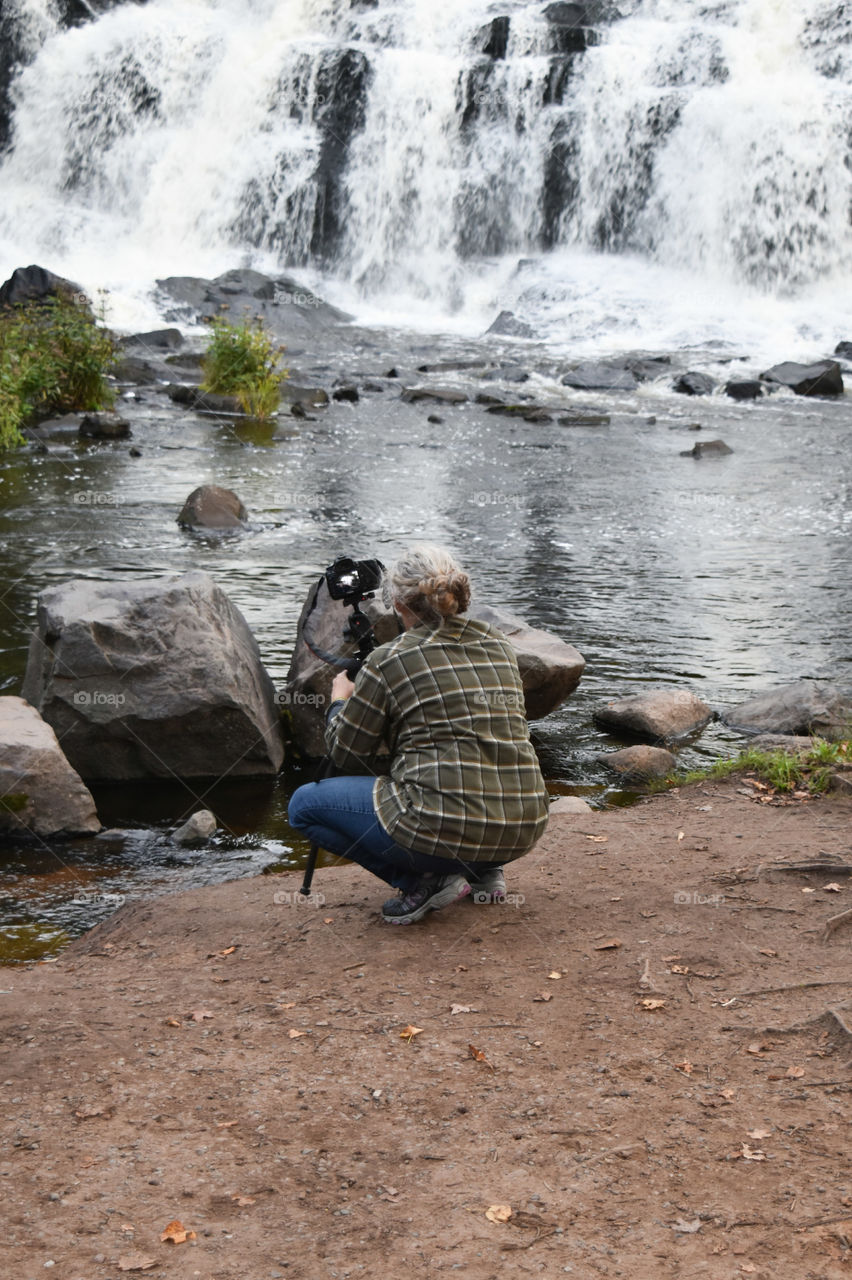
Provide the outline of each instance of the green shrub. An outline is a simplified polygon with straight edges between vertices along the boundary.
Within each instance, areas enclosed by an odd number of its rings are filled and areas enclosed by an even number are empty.
[[[51,298],[41,302],[25,304],[0,313],[0,449],[8,449],[23,442],[21,429],[56,413],[101,409],[114,403],[114,391],[108,386],[107,375],[117,357],[117,343],[111,332],[95,321],[87,306],[69,298]]]
[[[709,779],[721,779],[737,773],[747,773],[755,775],[777,791],[784,793],[799,789],[806,789],[814,795],[826,791],[834,768],[847,764],[852,756],[852,745],[849,741],[837,742],[816,739],[812,748],[801,753],[782,750],[764,751],[751,746],[735,757],[718,761],[706,768],[669,776],[663,785],[685,785]]]
[[[247,416],[262,420],[270,418],[279,405],[281,383],[287,378],[287,371],[279,368],[279,359],[284,347],[276,346],[259,321],[253,323],[247,320],[235,324],[218,317],[212,323],[212,335],[202,363],[204,374],[202,390],[213,393],[235,395]]]

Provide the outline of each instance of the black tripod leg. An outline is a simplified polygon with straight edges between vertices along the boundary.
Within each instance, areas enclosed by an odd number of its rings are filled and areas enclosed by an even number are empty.
[[[310,848],[309,857],[306,865],[303,883],[301,890],[301,895],[306,897],[310,894],[312,882],[316,866],[319,849],[317,845],[312,844]]]

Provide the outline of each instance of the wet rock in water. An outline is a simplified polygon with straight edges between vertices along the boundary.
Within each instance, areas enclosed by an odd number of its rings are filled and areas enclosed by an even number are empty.
[[[337,669],[321,656],[344,658],[354,653],[353,646],[344,644],[342,636],[350,614],[341,603],[330,599],[324,578],[309,594],[299,621],[293,657],[285,689],[279,694],[279,702],[288,714],[293,738],[304,753],[317,758],[325,753],[324,736],[325,715],[330,703],[331,684]],[[470,610],[469,616],[491,623],[500,629],[516,651],[525,694],[525,709],[528,720],[541,718],[563,702],[577,686],[585,666],[585,660],[574,647],[549,632],[533,628],[498,607],[480,606]],[[374,598],[361,606],[373,623],[376,640],[380,644],[399,634],[399,625],[392,611]]]
[[[482,52],[494,60],[501,60],[506,58],[510,28],[510,19],[507,15],[494,18],[489,24],[480,30],[479,37]]]
[[[28,832],[43,838],[63,835],[93,834],[101,828],[92,796],[63,753],[55,732],[42,718],[38,711],[21,697],[0,697],[0,835],[17,835]]]
[[[632,370],[621,367],[588,362],[564,373],[561,379],[562,385],[583,390],[635,390],[640,383]]]
[[[440,403],[459,404],[467,402],[469,398],[467,394],[457,389],[422,386],[406,387],[401,394],[401,401],[408,403],[416,403],[426,400],[433,400]]]
[[[685,457],[692,457],[698,459],[709,456],[725,456],[734,452],[721,438],[716,440],[696,442],[692,449],[681,451],[680,456]]]
[[[638,381],[651,381],[671,374],[671,358],[667,356],[650,357],[646,356],[631,356],[619,361],[613,362],[613,367],[619,367],[627,369],[634,374]]]
[[[89,311],[88,298],[80,286],[37,265],[33,264],[25,268],[17,268],[10,277],[0,288],[0,308],[22,305],[31,302],[42,302],[49,298],[56,298],[81,304]]]
[[[549,816],[553,818],[562,815],[593,813],[592,805],[578,796],[560,796],[551,800],[549,811]]]
[[[121,341],[124,347],[133,348],[141,348],[159,353],[178,350],[184,345],[184,337],[177,328],[167,328],[125,336]]]
[[[429,414],[427,420],[430,424],[437,425],[443,425],[444,419],[438,415],[434,414]]]
[[[243,527],[248,518],[248,513],[239,497],[231,490],[216,485],[204,485],[195,489],[186,500],[177,518],[177,523],[185,528],[230,529]]]
[[[270,330],[282,336],[291,336],[314,333],[350,321],[351,316],[326,303],[289,276],[270,277],[247,267],[226,272],[214,279],[194,277],[170,277],[156,281],[163,298],[165,319],[180,322],[194,323],[223,313],[239,320],[246,316],[259,317]],[[168,307],[169,300],[176,306]]]
[[[776,688],[725,711],[722,718],[729,727],[751,733],[769,733],[791,735],[815,735],[833,741],[840,741],[849,736],[852,723],[852,693],[833,684],[806,680]]]
[[[804,365],[793,362],[782,363],[761,374],[761,381],[778,384],[791,388],[796,394],[804,396],[826,396],[843,395],[844,387],[840,366],[836,361],[825,360],[809,365]]]
[[[175,403],[189,407],[193,407],[199,394],[199,388],[197,385],[181,384],[170,384],[166,389],[168,397]]]
[[[277,773],[283,760],[283,744],[273,685],[245,619],[207,573],[195,571],[173,579],[126,582],[73,581],[40,593],[36,629],[31,641],[22,693],[56,731],[71,764],[85,780],[118,781],[158,778],[268,777]]]
[[[347,384],[335,388],[332,393],[332,400],[339,402],[344,402],[357,403],[360,399],[359,391],[355,385]]]
[[[201,843],[213,836],[218,826],[214,814],[208,810],[200,810],[195,813],[183,824],[172,833],[171,839],[173,843],[185,847],[190,847]]]
[[[845,340],[838,343],[833,353],[847,359],[852,359],[852,341],[845,341]]]
[[[558,419],[558,424],[567,427],[592,426],[602,426],[610,424],[611,420],[610,415],[579,411],[561,415]]]
[[[116,413],[108,411],[87,413],[82,419],[79,428],[79,434],[84,437],[106,439],[125,438],[131,435],[130,422]]]
[[[159,371],[148,361],[142,358],[134,356],[125,356],[113,366],[111,372],[113,377],[120,383],[131,383],[137,385],[150,385],[158,381]]]
[[[642,744],[629,747],[615,752],[597,754],[596,759],[618,775],[626,782],[644,782],[665,777],[672,773],[676,766],[676,757],[666,749]]]
[[[568,3],[558,0],[545,8],[544,15],[550,25],[549,52],[560,54],[580,53],[599,42],[599,36],[593,27],[613,21],[618,15],[617,7],[601,0],[587,0],[583,3]]]
[[[497,381],[512,384],[521,384],[530,380],[530,375],[528,371],[520,366],[506,366],[484,372],[480,375],[483,381]]]
[[[533,328],[525,322],[517,318],[513,312],[504,309],[486,331],[486,335],[492,335],[528,339],[536,338],[536,334]]]
[[[681,738],[702,728],[713,718],[712,709],[692,692],[681,688],[660,688],[648,692],[612,701],[594,710],[594,720],[598,726],[619,733],[625,733],[651,741],[665,741]]]
[[[674,381],[672,389],[677,393],[693,396],[699,396],[710,395],[716,386],[715,380],[708,375],[692,370],[682,374]]]
[[[299,405],[303,407],[321,407],[329,405],[329,396],[325,389],[294,384],[287,381],[281,387],[281,397],[284,402],[293,405]]]
[[[753,400],[763,397],[766,393],[767,389],[760,381],[751,379],[745,380],[729,380],[725,386],[725,394],[738,401]]]
[[[196,411],[217,414],[224,414],[230,416],[245,416],[245,410],[240,400],[236,395],[217,393],[203,390],[199,386],[196,390],[192,405]]]

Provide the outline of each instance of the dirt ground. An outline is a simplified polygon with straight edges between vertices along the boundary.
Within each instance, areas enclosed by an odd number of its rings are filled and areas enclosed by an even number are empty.
[[[778,805],[739,779],[661,795],[631,809],[553,817],[541,845],[507,875],[513,901],[494,907],[463,901],[408,928],[391,928],[378,917],[383,887],[355,867],[321,870],[312,901],[299,900],[297,875],[269,876],[129,905],[50,963],[0,972],[3,1051],[2,1229],[6,1274],[19,1280],[114,1280],[128,1272],[180,1280],[462,1275],[477,1280],[509,1275],[843,1280],[852,1276],[852,1171],[849,1160],[852,1081],[852,921],[825,923],[852,905],[848,871],[769,871],[770,863],[836,856],[849,865],[852,800],[838,797]]]

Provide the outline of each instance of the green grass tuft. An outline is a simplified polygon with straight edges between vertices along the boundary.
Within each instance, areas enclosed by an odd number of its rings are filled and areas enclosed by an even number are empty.
[[[720,779],[741,773],[752,773],[779,792],[788,793],[797,790],[807,790],[814,795],[827,791],[833,771],[837,768],[852,762],[852,741],[832,742],[819,739],[810,750],[802,753],[794,753],[783,750],[766,751],[755,748],[748,748],[735,757],[718,761],[708,767],[671,775],[663,781],[660,789],[691,784],[707,780]]]
[[[254,323],[244,320],[236,324],[218,317],[212,323],[212,335],[202,363],[204,374],[203,391],[236,396],[246,414],[259,421],[268,420],[277,409],[280,399],[280,388],[288,372],[279,368],[279,359],[284,347],[276,346],[259,321]]]

